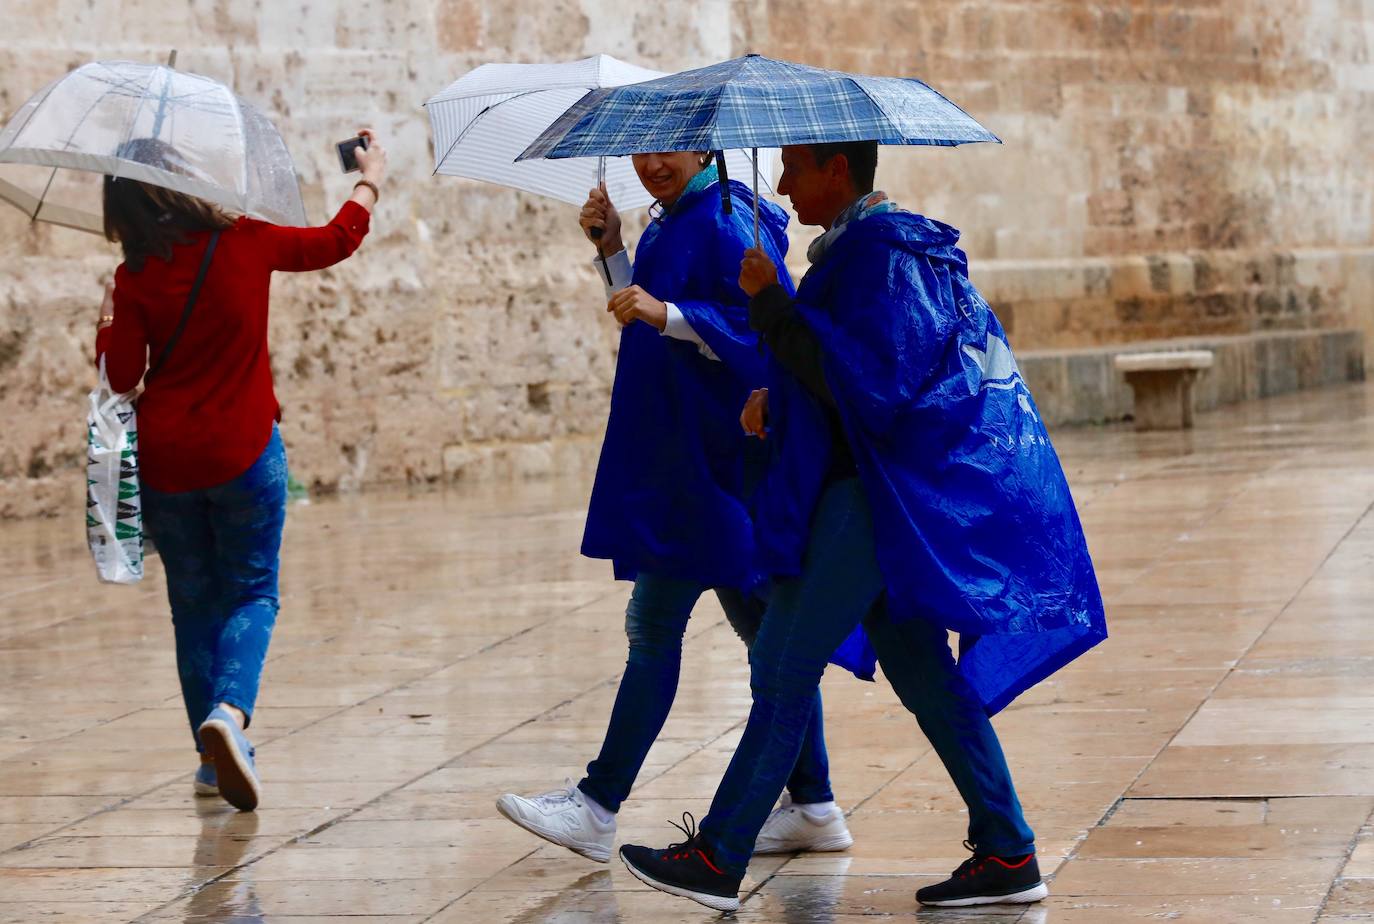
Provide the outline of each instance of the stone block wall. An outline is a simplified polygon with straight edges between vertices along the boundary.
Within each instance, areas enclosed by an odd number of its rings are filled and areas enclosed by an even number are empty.
[[[883,150],[878,179],[903,205],[961,227],[976,281],[1002,314],[1018,351],[1067,350],[1183,336],[1238,337],[1264,331],[1374,330],[1374,182],[1374,3],[1364,0],[720,0],[629,8],[603,0],[380,0],[372,5],[258,0],[3,0],[6,41],[0,48],[0,107],[7,115],[50,79],[96,57],[160,60],[175,46],[181,67],[222,79],[270,112],[295,155],[311,221],[325,222],[351,186],[335,165],[332,144],[365,123],[377,128],[392,150],[392,175],[368,240],[355,258],[327,272],[275,280],[271,338],[294,474],[317,490],[532,475],[587,465],[595,456],[613,372],[616,337],[571,208],[524,194],[431,174],[433,163],[421,101],[461,73],[488,60],[563,60],[600,52],[671,71],[751,51],[850,70],[922,76],[1000,134],[1005,145]],[[84,395],[92,379],[87,357],[101,281],[116,263],[115,249],[88,235],[27,223],[13,210],[0,209],[0,404],[10,435],[0,447],[0,517],[71,512],[80,501]],[[796,265],[811,230],[794,228]]]
[[[1068,348],[1166,338],[1331,328],[1351,323],[1368,287],[1374,276],[1374,249],[1358,248],[1347,250],[1212,250],[1045,260],[991,260],[974,269],[976,280],[1019,346],[1035,349]]]

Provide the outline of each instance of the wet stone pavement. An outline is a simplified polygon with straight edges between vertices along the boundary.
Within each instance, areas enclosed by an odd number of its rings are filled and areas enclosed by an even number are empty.
[[[414,494],[378,494],[292,507],[286,537],[282,611],[253,730],[266,791],[259,812],[244,815],[190,793],[195,759],[176,689],[170,625],[157,564],[135,589],[99,586],[82,544],[79,520],[7,523],[0,601],[0,921],[369,922],[701,922],[711,913],[641,887],[617,862],[602,867],[544,844],[500,818],[491,804],[500,791],[546,789],[577,775],[598,747],[624,657],[622,618],[627,588],[611,581],[607,565],[578,558],[585,480]],[[1038,841],[1053,897],[1037,907],[918,913],[912,893],[962,860],[963,810],[939,763],[887,686],[828,674],[824,687],[836,790],[857,841],[848,853],[761,859],[751,867],[740,922],[855,922],[890,917],[966,922],[1336,922],[1374,919],[1374,617],[1374,390],[1355,386],[1234,407],[1202,416],[1193,433],[1140,435],[1123,426],[1058,433],[1108,603],[1112,639],[1014,704],[996,720]],[[748,711],[749,688],[743,651],[713,600],[703,599],[690,626],[679,702],[620,820],[621,841],[667,842],[683,809],[703,813]]]

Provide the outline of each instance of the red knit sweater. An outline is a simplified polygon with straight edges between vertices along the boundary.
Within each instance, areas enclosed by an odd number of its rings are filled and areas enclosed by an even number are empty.
[[[271,272],[320,270],[347,258],[359,245],[369,228],[369,212],[350,200],[324,228],[289,228],[244,218],[222,234],[191,318],[168,360],[138,400],[137,419],[141,478],[146,485],[168,493],[208,488],[230,481],[250,468],[267,445],[280,410],[273,389],[268,348],[268,307]],[[96,337],[97,363],[104,354],[111,387],[117,391],[131,391],[142,379],[150,357],[157,358],[177,326],[209,240],[209,232],[197,232],[186,245],[175,247],[171,261],[151,257],[137,274],[122,264],[115,273],[114,322]]]

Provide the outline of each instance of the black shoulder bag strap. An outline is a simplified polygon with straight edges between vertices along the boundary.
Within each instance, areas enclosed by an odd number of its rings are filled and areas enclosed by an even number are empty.
[[[144,377],[145,386],[164,365],[173,349],[183,334],[195,305],[209,269],[221,232],[217,230],[212,233],[208,243],[196,278],[191,289],[183,312],[177,327],[156,360],[150,367]]]

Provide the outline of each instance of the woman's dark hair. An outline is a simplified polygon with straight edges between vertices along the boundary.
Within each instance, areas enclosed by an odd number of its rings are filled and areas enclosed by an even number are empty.
[[[150,255],[170,260],[173,246],[189,242],[189,233],[204,230],[227,229],[237,220],[215,205],[199,198],[126,178],[105,175],[103,190],[104,233],[107,239],[121,244],[128,270],[139,272]],[[122,152],[124,157],[171,172],[185,173],[184,162],[172,147],[154,139],[138,139],[127,144]]]
[[[878,144],[874,141],[857,141],[855,142],[821,143],[809,145],[817,167],[822,167],[838,155],[842,154],[846,157],[849,175],[857,193],[862,194],[873,192],[878,155]]]

